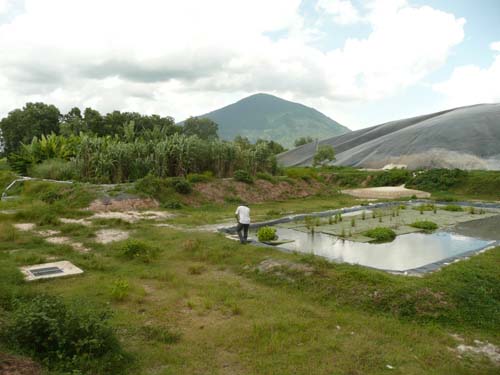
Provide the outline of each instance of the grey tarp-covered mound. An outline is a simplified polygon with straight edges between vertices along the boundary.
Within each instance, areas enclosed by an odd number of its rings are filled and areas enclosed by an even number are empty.
[[[402,120],[394,121],[348,133],[296,148],[279,155],[278,160],[283,166],[306,166],[311,165],[317,145],[332,145],[336,152],[335,165],[351,166],[369,168],[382,168],[389,164],[406,165],[410,169],[431,167],[442,168],[483,169],[500,170],[500,104],[483,104],[473,106],[463,107]]]

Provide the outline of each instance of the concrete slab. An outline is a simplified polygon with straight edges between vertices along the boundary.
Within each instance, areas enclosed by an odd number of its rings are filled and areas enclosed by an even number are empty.
[[[47,263],[20,267],[21,272],[25,275],[25,281],[33,281],[41,279],[45,279],[63,277],[80,274],[84,271],[77,267],[68,261],[61,261],[57,262]]]

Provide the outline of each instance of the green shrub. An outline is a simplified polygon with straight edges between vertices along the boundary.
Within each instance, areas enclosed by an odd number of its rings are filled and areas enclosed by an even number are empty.
[[[433,204],[421,204],[419,205],[414,207],[414,210],[417,210],[421,212],[426,211],[434,211],[435,207]]]
[[[126,280],[122,279],[118,279],[113,282],[111,292],[111,298],[117,301],[121,301],[125,300],[128,295],[130,290],[130,286],[128,282]]]
[[[398,186],[406,183],[410,178],[410,172],[404,169],[391,169],[393,170],[386,171],[375,176],[370,182],[370,186]]]
[[[214,179],[213,173],[209,171],[207,171],[202,174],[192,173],[193,174],[188,174],[187,179],[189,182],[193,184],[198,183],[204,183],[209,182]]]
[[[286,168],[285,171],[287,177],[294,179],[301,179],[306,180],[317,179],[318,177],[318,173],[315,169],[304,167],[293,167],[289,168]]]
[[[463,208],[461,206],[457,205],[448,205],[442,208],[442,209],[447,211],[456,212],[462,212],[463,210]]]
[[[277,229],[270,227],[266,226],[259,228],[259,229],[257,233],[258,240],[261,242],[267,241],[271,241],[277,239],[276,230]]]
[[[158,253],[158,249],[144,242],[136,240],[129,240],[124,243],[120,249],[120,254],[124,257],[130,260],[134,259],[138,259],[146,263],[150,262],[156,257]]]
[[[260,172],[256,174],[256,178],[259,179],[268,181],[274,184],[277,183],[277,179],[275,177],[268,173],[262,172]]]
[[[392,229],[385,227],[376,227],[376,228],[369,230],[365,232],[364,233],[365,236],[373,238],[376,242],[389,242],[395,239],[396,238],[396,234]]]
[[[114,331],[108,323],[109,314],[95,311],[86,306],[82,306],[81,302],[76,305],[67,305],[55,296],[39,295],[27,300],[19,300],[15,303],[13,312],[2,333],[9,346],[42,361],[50,368],[69,371],[78,370],[87,373],[99,373],[91,369],[100,368],[103,374],[108,372],[121,373],[119,362],[123,359],[119,343],[115,336]],[[109,367],[106,372],[103,367]]]
[[[59,180],[71,180],[75,178],[75,167],[72,162],[58,159],[50,159],[42,162],[42,163],[33,165],[29,170],[29,174],[33,177],[48,179]]]
[[[166,202],[162,204],[162,207],[168,209],[181,209],[183,206],[184,205],[180,202],[176,200],[173,200]]]
[[[192,192],[192,188],[190,183],[184,178],[180,177],[176,178],[172,178],[167,181],[169,181],[169,185],[171,185],[177,193],[184,194],[189,194]]]
[[[165,180],[154,176],[149,174],[143,178],[136,181],[135,186],[136,191],[158,199],[167,193],[168,186]]]
[[[408,187],[425,190],[436,191],[445,191],[462,183],[467,176],[467,172],[459,169],[432,169],[424,171],[418,172],[415,176],[408,181]]]
[[[428,231],[436,230],[438,227],[439,226],[435,223],[430,221],[424,221],[426,220],[422,221],[417,221],[411,224],[410,226]]]
[[[233,178],[237,181],[238,181],[250,184],[253,183],[253,179],[251,175],[248,172],[244,170],[236,170],[233,175]]]

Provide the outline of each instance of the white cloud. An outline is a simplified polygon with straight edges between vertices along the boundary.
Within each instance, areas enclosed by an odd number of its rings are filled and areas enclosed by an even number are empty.
[[[500,52],[500,41],[496,41],[498,42],[493,42],[490,44],[490,48],[494,51]]]
[[[343,25],[353,24],[361,21],[361,18],[359,14],[357,9],[355,8],[350,0],[319,0],[316,5],[316,10],[323,11],[329,14],[333,17],[334,22]]]
[[[489,46],[492,50],[497,52],[491,65],[486,68],[481,68],[475,65],[467,65],[458,67],[454,69],[449,79],[446,81],[433,85],[433,89],[443,95],[447,106],[459,106],[483,103],[491,103],[500,102],[500,52],[500,42],[494,42]]]
[[[332,37],[316,28],[307,28],[304,16],[300,14],[300,0],[216,0],[212,1],[108,0],[26,0],[23,13],[15,16],[0,27],[0,116],[28,101],[51,102],[66,110],[76,105],[82,107],[91,105],[102,111],[117,109],[173,115],[180,120],[187,116],[207,112],[248,94],[264,91],[306,103],[322,103],[323,108],[345,100],[370,100],[384,98],[412,85],[444,64],[452,48],[462,41],[464,20],[429,7],[413,7],[400,0],[372,1],[364,10],[363,21],[372,28],[370,35],[362,39],[348,39],[342,48],[325,52],[314,46],[318,37]],[[340,1],[350,5],[342,5],[337,13],[353,20],[360,15],[349,1]],[[269,32],[278,32],[282,37],[278,39],[268,37]]]
[[[4,14],[9,10],[11,5],[11,1],[9,0],[0,0],[0,16]]]

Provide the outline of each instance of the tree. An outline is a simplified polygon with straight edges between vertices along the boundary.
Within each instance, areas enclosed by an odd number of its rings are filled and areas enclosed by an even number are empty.
[[[276,155],[286,151],[286,150],[282,145],[277,142],[270,140],[271,141],[260,139],[259,138],[256,142],[256,145],[263,143],[271,150],[272,154]]]
[[[68,137],[72,135],[77,135],[81,132],[85,132],[88,130],[86,124],[83,119],[81,111],[78,107],[74,107],[66,114],[62,116],[62,121],[60,125],[60,133],[65,136]]]
[[[184,123],[183,132],[186,136],[197,135],[201,139],[205,140],[218,138],[218,124],[208,118],[189,117]]]
[[[309,136],[305,137],[301,137],[297,139],[296,139],[294,143],[295,147],[299,147],[299,146],[307,144],[313,142],[313,138]]]
[[[335,160],[335,152],[333,147],[329,145],[320,145],[317,150],[313,158],[313,166],[317,166],[319,165],[324,166],[331,162]]]
[[[91,108],[86,108],[84,112],[84,117],[83,117],[85,124],[86,128],[91,132],[95,134],[100,136],[105,134],[104,123],[102,116],[98,111]]]
[[[58,109],[53,105],[49,105],[42,103],[28,103],[21,109],[16,109],[10,112],[7,117],[0,121],[0,126],[3,138],[4,152],[7,155],[18,150],[22,143],[29,144],[34,137],[39,137],[42,135],[48,135],[52,133],[59,134],[59,124],[61,115]]]

